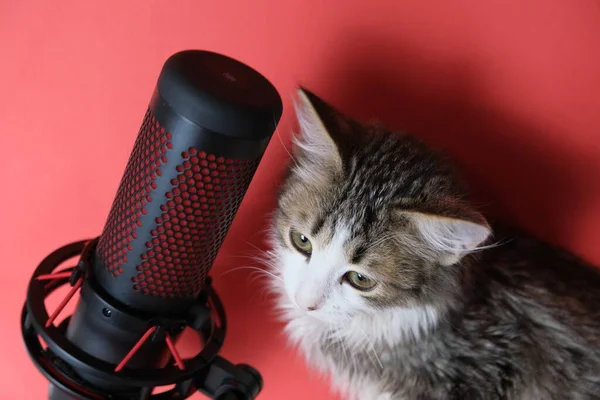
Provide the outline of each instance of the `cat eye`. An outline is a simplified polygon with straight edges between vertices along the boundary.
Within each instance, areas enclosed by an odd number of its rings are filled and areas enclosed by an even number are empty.
[[[353,271],[349,271],[344,275],[343,280],[350,284],[354,288],[361,291],[368,291],[373,289],[376,285],[375,281],[357,272]]]
[[[292,230],[290,233],[290,238],[291,242],[297,251],[301,252],[305,255],[310,256],[312,253],[312,244],[308,238],[304,235],[298,232]]]

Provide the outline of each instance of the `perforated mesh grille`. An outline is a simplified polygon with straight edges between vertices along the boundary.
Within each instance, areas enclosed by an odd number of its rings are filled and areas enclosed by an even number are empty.
[[[98,244],[97,250],[102,257],[109,272],[116,276],[125,273],[122,267],[128,260],[128,254],[132,249],[131,242],[137,238],[136,230],[142,226],[141,216],[147,213],[145,205],[153,200],[150,194],[156,187],[155,179],[162,174],[161,165],[167,162],[166,153],[172,146],[170,133],[166,133],[149,110],[146,114],[131,156],[106,224]]]
[[[181,163],[175,167],[179,175],[171,181],[172,190],[164,194],[164,202],[161,206],[162,215],[156,218],[156,228],[151,231],[152,239],[146,242],[147,251],[141,255],[142,262],[137,267],[138,275],[132,278],[134,289],[153,296],[170,297],[193,296],[199,291],[223,241],[258,164],[258,160],[232,160],[206,153],[195,148],[191,148],[181,154]]]

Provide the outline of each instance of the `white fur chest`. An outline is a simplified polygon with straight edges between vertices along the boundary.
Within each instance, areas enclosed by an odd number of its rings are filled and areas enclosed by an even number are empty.
[[[329,331],[327,324],[309,317],[297,317],[290,321],[286,327],[286,332],[290,340],[297,345],[304,356],[308,365],[330,379],[332,392],[339,394],[343,399],[352,400],[391,400],[390,396],[383,393],[383,389],[378,382],[374,382],[365,374],[355,374],[350,377],[349,368],[352,358],[352,349],[347,349],[347,353],[344,357],[344,363],[338,363],[328,354],[324,353],[323,348],[325,338]]]
[[[388,346],[401,346],[407,339],[416,339],[426,331],[434,327],[437,321],[437,313],[432,309],[427,308],[417,309],[407,309],[400,308],[387,311],[375,316],[363,316],[354,318],[336,329],[332,323],[319,320],[301,313],[290,313],[286,331],[291,342],[298,346],[310,367],[329,377],[334,391],[340,394],[344,400],[395,400],[385,389],[385,369],[391,367],[388,363],[389,355],[380,350]],[[344,354],[336,360],[329,353],[325,352],[327,338],[340,338],[344,343]],[[353,353],[359,349],[369,355],[369,371],[360,372],[366,367],[354,365]],[[379,371],[379,379],[374,379],[373,371]]]

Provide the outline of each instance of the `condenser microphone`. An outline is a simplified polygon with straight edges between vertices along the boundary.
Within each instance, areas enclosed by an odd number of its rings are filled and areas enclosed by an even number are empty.
[[[192,50],[174,54],[164,64],[105,225],[100,237],[71,244],[57,250],[42,261],[31,278],[22,318],[22,330],[27,348],[38,369],[50,380],[49,400],[78,399],[183,399],[198,391],[214,399],[254,399],[261,389],[262,379],[258,371],[247,365],[234,365],[218,355],[226,333],[225,313],[209,277],[209,272],[282,114],[282,99],[271,83],[254,69],[229,57],[212,52]],[[203,340],[203,350],[193,358],[183,360],[174,343],[185,328],[196,330]],[[57,288],[68,283],[73,287],[56,310],[47,311],[43,300]],[[58,324],[57,316],[79,289],[80,295],[74,313]],[[60,262],[79,255],[77,267],[55,271]],[[154,388],[174,384],[171,390],[157,394]]]

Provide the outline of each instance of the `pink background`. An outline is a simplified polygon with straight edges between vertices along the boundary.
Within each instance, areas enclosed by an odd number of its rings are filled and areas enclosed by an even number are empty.
[[[494,213],[600,264],[600,135],[600,3],[596,0],[486,0],[265,1],[22,1],[0,1],[0,134],[2,190],[0,201],[1,323],[0,399],[44,399],[47,384],[26,356],[17,325],[28,279],[37,263],[57,246],[100,234],[162,64],[171,53],[188,48],[210,49],[238,58],[262,72],[276,85],[287,105],[278,133],[287,146],[293,119],[289,107],[294,85],[301,82],[347,112],[361,119],[379,118],[393,127],[410,129],[432,143],[444,147],[468,169],[480,203]],[[213,272],[227,308],[231,328],[223,354],[235,361],[254,364],[267,382],[261,399],[328,399],[328,387],[305,369],[302,360],[288,349],[266,301],[247,271],[224,272],[251,262],[238,256],[253,254],[263,245],[261,231],[274,202],[274,193],[287,156],[281,142],[275,136],[228,237]],[[189,339],[181,347],[192,349]]]

